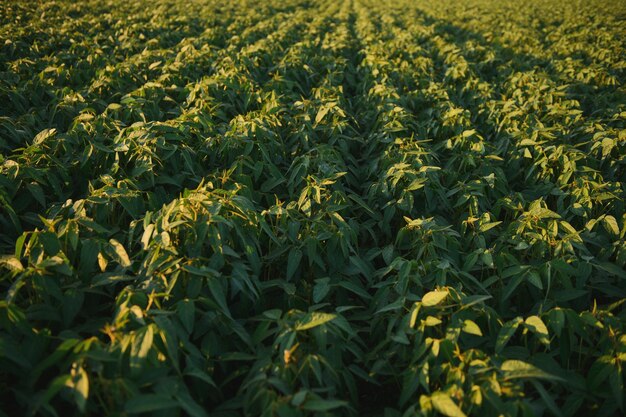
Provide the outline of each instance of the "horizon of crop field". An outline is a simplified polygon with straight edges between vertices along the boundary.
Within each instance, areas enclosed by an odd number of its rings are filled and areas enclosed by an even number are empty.
[[[0,2],[0,416],[315,417],[331,416],[436,417],[625,416],[626,303],[626,1],[574,0],[394,0],[135,0],[10,0]]]

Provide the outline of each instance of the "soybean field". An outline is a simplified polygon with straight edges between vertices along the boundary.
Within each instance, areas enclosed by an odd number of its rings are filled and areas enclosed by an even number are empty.
[[[626,407],[626,0],[561,0],[5,0],[0,2],[0,416],[313,417],[335,416],[396,417],[519,417],[622,416]]]

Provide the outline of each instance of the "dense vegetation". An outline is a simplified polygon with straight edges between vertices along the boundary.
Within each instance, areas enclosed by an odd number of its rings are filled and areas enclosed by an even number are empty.
[[[0,10],[0,416],[327,416],[623,416],[626,350],[626,2],[593,0],[440,0],[152,0],[4,0]]]

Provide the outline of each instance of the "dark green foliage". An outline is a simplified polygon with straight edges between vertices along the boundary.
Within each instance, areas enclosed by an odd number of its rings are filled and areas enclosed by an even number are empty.
[[[263,0],[49,1],[7,0],[0,7],[0,416],[332,416],[623,416],[626,345],[626,89],[625,1],[497,1]]]

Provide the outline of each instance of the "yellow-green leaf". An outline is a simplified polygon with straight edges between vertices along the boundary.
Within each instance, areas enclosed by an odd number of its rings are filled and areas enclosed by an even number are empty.
[[[336,318],[336,315],[332,314],[325,313],[319,312],[314,312],[306,315],[304,319],[295,326],[295,330],[298,331],[307,330],[318,326],[328,322]]]
[[[481,329],[479,327],[474,321],[470,320],[466,320],[465,319],[463,329],[462,327],[463,332],[479,336],[483,336]]]
[[[549,340],[549,333],[547,328],[544,322],[537,316],[529,316],[525,321],[525,326],[531,331],[537,335],[541,343],[546,344],[544,345],[549,345],[550,341]]]
[[[506,360],[501,367],[501,371],[503,371],[505,379],[530,378],[538,378],[559,381],[563,381],[563,379],[544,371],[536,366],[520,360]]]
[[[129,257],[125,249],[121,243],[114,239],[110,239],[110,241],[109,241],[113,248],[117,256],[119,262],[122,267],[127,267],[131,266],[131,262]]]
[[[432,404],[436,411],[448,417],[466,417],[466,415],[456,403],[452,399],[449,395],[443,392],[439,391],[432,394],[431,399]]]
[[[433,316],[428,316],[423,322],[425,326],[435,326],[441,324],[442,322],[440,319]]]
[[[0,259],[0,265],[5,265],[8,269],[16,271],[22,271],[24,268],[22,264],[17,258],[10,256],[5,256],[1,258]]]
[[[437,290],[426,293],[422,298],[421,302],[423,306],[428,307],[434,306],[439,304],[446,298],[448,294],[448,290]]]
[[[619,236],[620,230],[617,222],[615,218],[616,217],[614,217],[610,215],[606,215],[603,220],[603,225],[607,231],[616,237]]]

